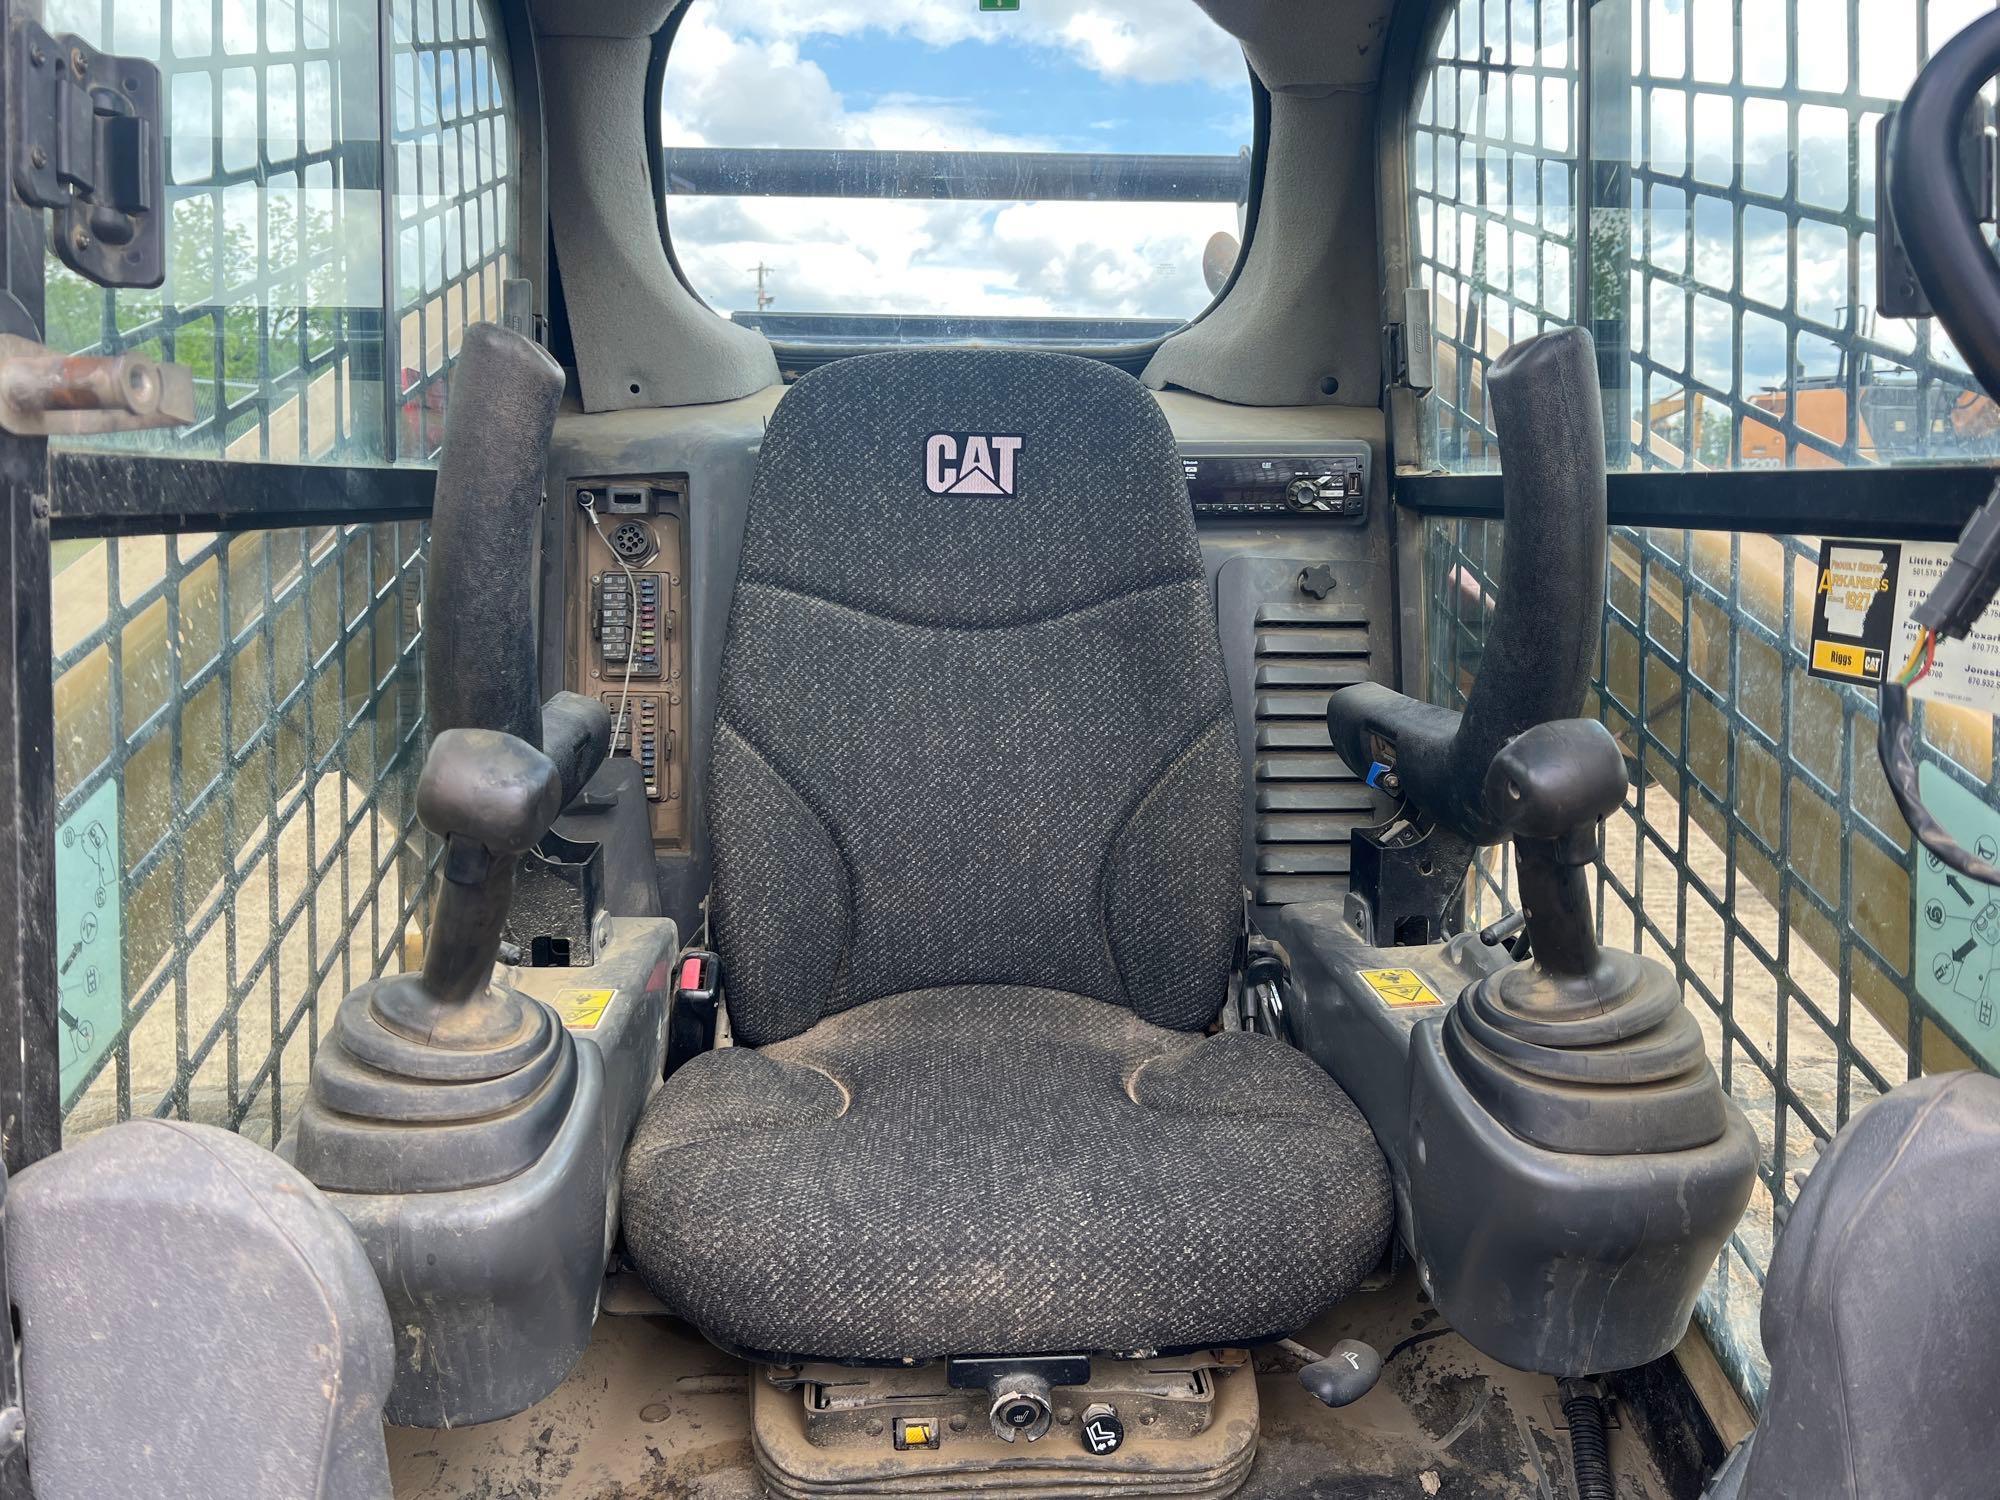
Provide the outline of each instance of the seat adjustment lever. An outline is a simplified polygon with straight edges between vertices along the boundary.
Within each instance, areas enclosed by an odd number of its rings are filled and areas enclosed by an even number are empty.
[[[1352,1404],[1368,1394],[1378,1382],[1383,1368],[1383,1359],[1378,1351],[1364,1341],[1349,1339],[1340,1341],[1324,1356],[1293,1340],[1283,1340],[1280,1347],[1295,1357],[1307,1361],[1298,1372],[1299,1382],[1314,1398],[1330,1408],[1341,1408]]]

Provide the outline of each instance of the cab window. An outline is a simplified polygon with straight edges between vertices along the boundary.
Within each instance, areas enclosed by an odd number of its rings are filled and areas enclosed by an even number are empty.
[[[1203,312],[1234,268],[1245,226],[1254,140],[1251,82],[1239,45],[1189,0],[1164,0],[1147,18],[1094,16],[1085,25],[1031,6],[993,14],[953,0],[879,8],[860,3],[762,5],[692,0],[671,37],[660,104],[665,222],[682,275],[713,308],[780,341],[877,343],[978,338],[1126,345],[1160,338]]]

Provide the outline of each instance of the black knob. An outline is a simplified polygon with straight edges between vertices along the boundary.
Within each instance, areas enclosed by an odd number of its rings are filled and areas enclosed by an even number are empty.
[[[1081,1440],[1086,1451],[1094,1456],[1107,1456],[1118,1451],[1125,1439],[1125,1428],[1114,1407],[1107,1403],[1096,1403],[1085,1408],[1081,1415],[1080,1428]]]
[[[1032,1443],[1047,1435],[1052,1421],[1051,1388],[1047,1380],[1033,1373],[1014,1372],[999,1376],[988,1386],[991,1395],[990,1422],[994,1435],[1011,1444],[1021,1435]]]
[[[1299,579],[1300,592],[1314,599],[1324,601],[1337,590],[1337,578],[1333,567],[1324,563],[1303,569]]]
[[[1382,1357],[1372,1346],[1358,1340],[1345,1340],[1334,1346],[1326,1357],[1301,1369],[1298,1378],[1307,1391],[1326,1406],[1337,1408],[1349,1405],[1366,1395],[1376,1385],[1382,1370]]]
[[[1309,478],[1299,478],[1291,482],[1287,490],[1288,501],[1294,508],[1302,510],[1321,508],[1321,494],[1319,481]]]

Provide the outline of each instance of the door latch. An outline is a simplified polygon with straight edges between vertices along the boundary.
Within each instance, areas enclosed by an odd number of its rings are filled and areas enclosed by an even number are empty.
[[[73,35],[52,36],[35,22],[26,21],[14,43],[15,191],[24,202],[53,211],[53,248],[66,266],[99,285],[116,288],[149,288],[161,285],[165,274],[164,154],[161,74],[152,62],[99,52]]]
[[[1429,291],[1412,287],[1405,292],[1403,321],[1387,323],[1384,329],[1384,366],[1389,385],[1410,390],[1419,396],[1428,396],[1435,386],[1433,334]]]

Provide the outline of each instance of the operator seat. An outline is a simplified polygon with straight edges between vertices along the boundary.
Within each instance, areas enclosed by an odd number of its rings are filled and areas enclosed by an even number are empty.
[[[758,465],[723,660],[710,765],[713,925],[736,1047],[697,1056],[654,1095],[622,1173],[626,1247],[655,1294],[722,1346],[765,1357],[895,1361],[972,1354],[1118,1352],[1223,1345],[1288,1333],[1352,1289],[1384,1252],[1393,1214],[1386,1164],[1360,1112],[1315,1063],[1279,1042],[1242,1032],[1203,1037],[1225,999],[1241,921],[1238,858],[1240,763],[1215,627],[1177,446],[1156,403],[1133,379],[1101,363],[1035,352],[906,351],[840,361],[803,377],[772,416]]]

